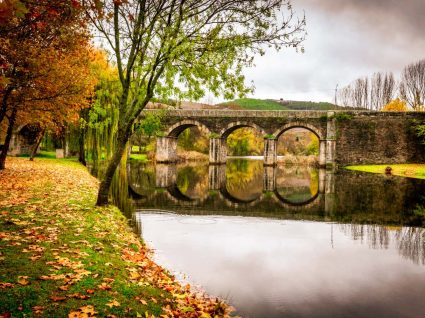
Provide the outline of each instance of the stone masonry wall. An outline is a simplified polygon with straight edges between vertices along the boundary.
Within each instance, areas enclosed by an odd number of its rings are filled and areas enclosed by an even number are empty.
[[[415,121],[425,123],[425,113],[386,113],[371,112],[353,114],[352,118],[342,118],[346,116],[336,116],[337,120],[336,145],[336,156],[335,160],[338,165],[361,164],[413,163],[425,163],[425,146],[421,144],[414,130]]]

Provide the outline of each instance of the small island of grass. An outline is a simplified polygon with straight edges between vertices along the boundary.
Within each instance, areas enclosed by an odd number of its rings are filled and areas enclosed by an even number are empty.
[[[391,167],[391,174],[394,175],[413,178],[425,179],[425,164],[388,164],[384,165],[362,165],[350,166],[344,167],[349,170],[384,174],[387,167]]]

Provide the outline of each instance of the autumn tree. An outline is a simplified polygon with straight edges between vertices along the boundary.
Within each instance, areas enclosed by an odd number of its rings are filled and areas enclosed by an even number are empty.
[[[202,97],[207,89],[216,95],[222,94],[228,99],[237,94],[243,94],[251,90],[244,85],[243,67],[252,65],[254,55],[265,53],[264,47],[269,46],[278,49],[286,46],[299,47],[304,35],[304,19],[297,20],[288,0],[247,1],[235,0],[184,0],[180,1],[172,0],[147,1],[139,0],[114,1],[85,0],[84,4],[87,9],[88,16],[114,54],[122,90],[119,99],[119,116],[117,140],[117,147],[109,163],[99,189],[97,205],[104,205],[108,203],[108,194],[113,175],[121,159],[135,122],[143,109],[155,95],[163,97],[175,96],[179,98],[189,97],[195,99]]]
[[[407,102],[413,110],[424,110],[425,100],[425,59],[417,62],[409,65],[405,67],[402,73],[400,88],[400,93],[402,98],[407,101]]]
[[[389,111],[398,112],[405,112],[409,110],[405,101],[398,98],[397,99],[393,100],[382,108],[382,111],[391,112]]]
[[[2,18],[0,32],[0,63],[1,75],[0,96],[1,100],[0,117],[0,123],[7,117],[8,125],[6,137],[0,158],[0,169],[3,169],[12,133],[16,122],[27,122],[36,121],[45,126],[45,124],[57,125],[75,118],[75,110],[83,106],[90,79],[86,71],[87,61],[86,57],[89,51],[88,39],[81,13],[81,8],[77,1],[53,1],[41,0],[36,2],[27,0],[13,1],[17,9]]]

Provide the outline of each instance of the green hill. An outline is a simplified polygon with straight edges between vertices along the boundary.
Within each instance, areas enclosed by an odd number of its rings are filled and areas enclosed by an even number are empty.
[[[344,107],[336,106],[334,104],[326,102],[299,101],[284,101],[280,102],[275,100],[268,100],[248,98],[243,98],[219,104],[218,106],[224,106],[233,109],[261,110],[323,110],[344,109]]]
[[[271,100],[265,100],[249,98],[244,98],[240,99],[236,99],[236,100],[219,104],[219,106],[228,106],[229,108],[236,109],[259,110],[288,110],[288,108],[287,108],[278,102]]]

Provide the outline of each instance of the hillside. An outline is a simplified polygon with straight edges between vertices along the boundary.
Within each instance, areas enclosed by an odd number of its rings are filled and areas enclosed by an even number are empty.
[[[237,99],[233,101],[222,103],[217,106],[227,106],[230,108],[234,109],[241,108],[239,109],[256,110],[288,110],[288,108],[287,108],[278,102],[271,100],[265,100],[249,98],[244,98],[240,99]]]
[[[299,101],[287,101],[267,100],[248,98],[244,98],[242,99],[238,99],[220,104],[215,106],[228,107],[234,109],[261,110],[325,110],[340,109],[344,109],[344,107],[336,106],[334,104],[326,102]]]

